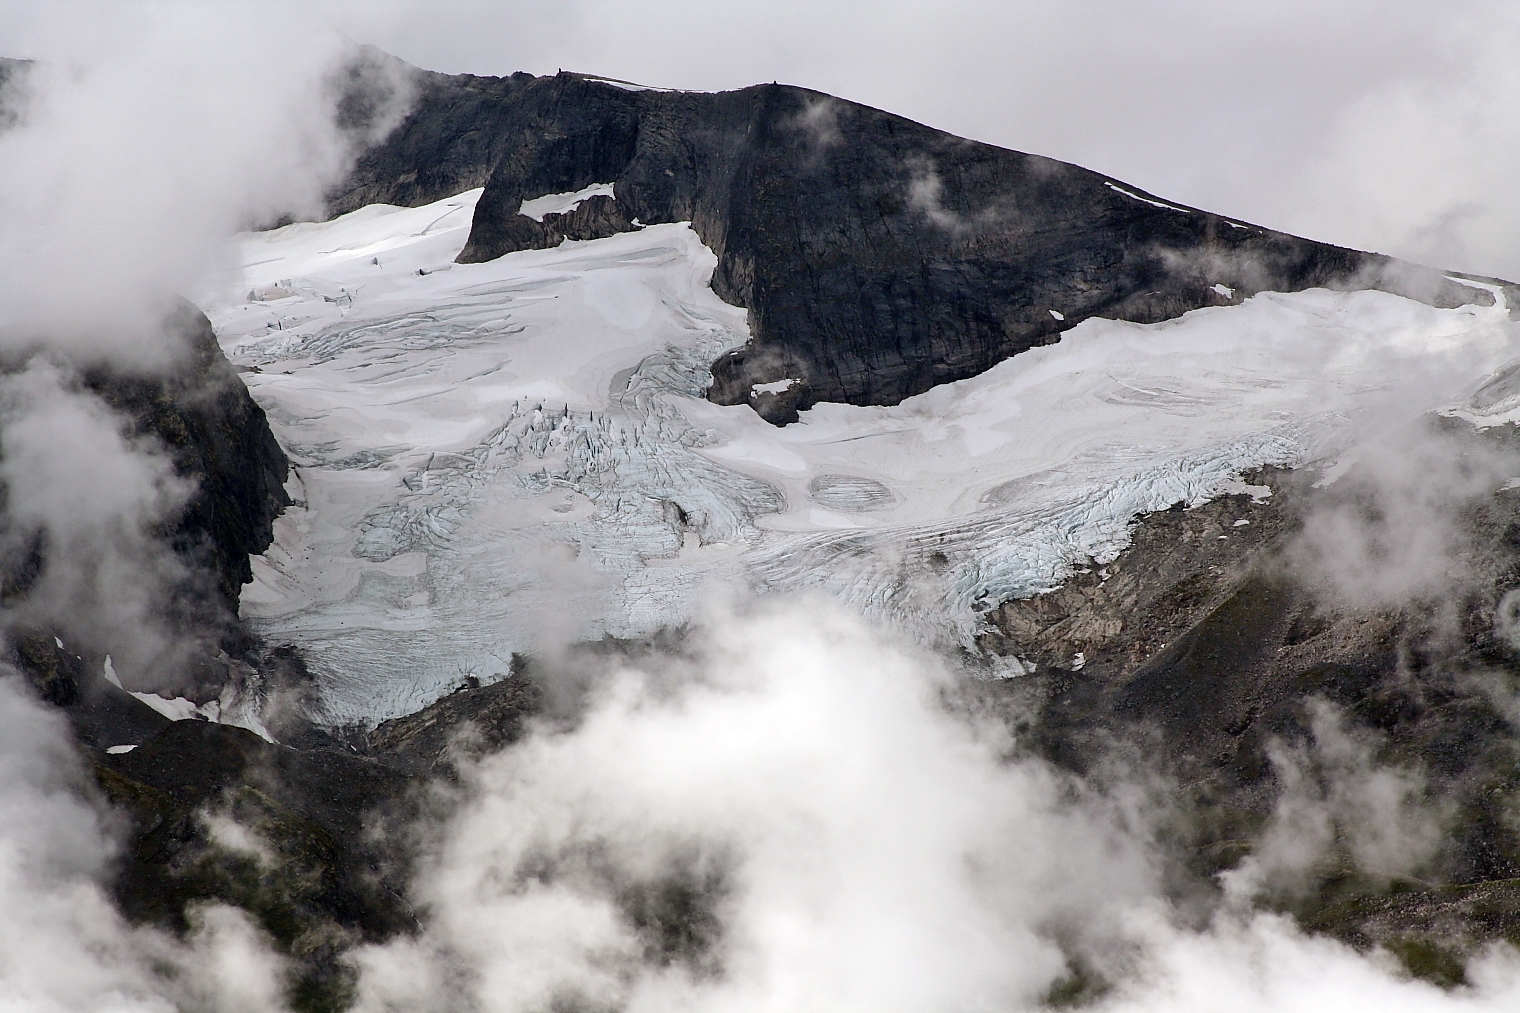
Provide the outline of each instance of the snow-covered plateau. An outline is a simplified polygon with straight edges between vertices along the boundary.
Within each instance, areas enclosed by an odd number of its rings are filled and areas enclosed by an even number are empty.
[[[932,644],[970,646],[989,604],[1055,587],[1073,568],[1111,560],[1124,546],[1133,515],[1244,489],[1241,472],[1260,465],[1330,461],[1361,432],[1437,409],[1482,416],[1474,392],[1520,356],[1520,336],[1503,303],[1444,310],[1380,292],[1266,294],[1151,326],[1093,319],[974,378],[941,386],[889,408],[820,403],[787,428],[771,427],[746,406],[722,407],[704,400],[711,361],[746,340],[745,311],[722,302],[707,285],[716,260],[686,224],[670,224],[467,266],[453,263],[468,234],[478,189],[420,208],[371,206],[336,219],[241,236],[241,278],[206,310],[294,465],[288,509],[241,600],[245,617],[273,640],[300,645],[321,682],[329,721],[375,721],[415,710],[471,676],[487,682],[507,674],[513,654],[577,638],[639,635],[686,619],[716,590],[737,585],[769,593],[819,588]]]

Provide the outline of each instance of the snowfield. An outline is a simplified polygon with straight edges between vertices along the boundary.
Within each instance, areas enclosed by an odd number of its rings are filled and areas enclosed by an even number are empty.
[[[1092,320],[973,379],[941,386],[891,408],[821,404],[780,430],[742,406],[722,408],[703,399],[712,360],[746,340],[745,311],[722,303],[707,285],[716,260],[684,223],[466,265],[452,263],[467,237],[478,190],[420,208],[368,207],[334,220],[241,236],[241,278],[206,310],[294,465],[289,509],[243,596],[243,614],[273,640],[301,645],[320,679],[331,722],[372,722],[415,710],[472,676],[487,682],[507,674],[513,656],[572,638],[639,635],[686,619],[714,589],[738,584],[769,593],[819,588],[932,644],[970,645],[990,604],[1054,587],[1074,568],[1109,561],[1124,547],[1133,514],[1246,489],[1239,474],[1261,464],[1330,460],[1360,433],[1432,410],[1512,409],[1517,333],[1504,305],[1441,310],[1380,292],[1268,294],[1152,326]],[[545,197],[545,211],[588,193]]]

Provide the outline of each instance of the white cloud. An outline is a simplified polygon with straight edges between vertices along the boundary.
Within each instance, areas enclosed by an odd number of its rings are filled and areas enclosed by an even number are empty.
[[[1431,430],[1424,418],[1412,424],[1388,424],[1345,452],[1341,460],[1352,469],[1334,483],[1307,512],[1301,529],[1289,542],[1286,555],[1299,574],[1332,590],[1339,599],[1362,607],[1395,606],[1412,601],[1439,601],[1466,578],[1468,570],[1461,561],[1471,549],[1471,537],[1464,526],[1464,511],[1503,486],[1520,462],[1502,447]]]
[[[1321,698],[1307,702],[1312,740],[1305,744],[1273,743],[1268,750],[1282,788],[1271,819],[1251,856],[1223,876],[1227,895],[1246,901],[1265,891],[1290,896],[1313,884],[1313,865],[1324,860],[1339,837],[1356,869],[1371,880],[1386,883],[1394,878],[1415,874],[1436,857],[1451,811],[1442,801],[1429,799],[1423,770],[1382,766],[1374,762],[1379,739],[1367,730],[1352,728],[1340,710]]]
[[[8,55],[37,57],[16,104],[20,123],[0,136],[0,296],[0,343],[12,350],[41,341],[78,358],[159,365],[175,350],[155,328],[169,298],[190,291],[228,263],[231,236],[238,228],[291,212],[318,213],[324,188],[340,176],[353,152],[334,122],[335,96],[327,82],[351,52],[351,45],[317,18],[285,5],[80,3],[24,8],[0,40]]]
[[[1227,905],[1204,928],[1190,928],[1161,896],[1161,856],[1133,787],[1107,794],[1015,754],[1001,726],[946,710],[950,673],[838,609],[817,602],[769,603],[746,615],[710,614],[687,661],[666,659],[610,672],[575,726],[548,725],[468,773],[465,805],[443,830],[441,849],[424,860],[416,899],[427,927],[423,934],[359,951],[361,1011],[473,1008],[498,1013],[554,1008],[714,1011],[1032,1009],[1077,961],[1115,985],[1098,1008],[1118,1010],[1499,1010],[1520,997],[1520,964],[1512,950],[1497,951],[1472,968],[1477,988],[1453,995],[1405,978],[1387,954],[1362,955],[1332,940],[1307,938],[1287,919]],[[1406,833],[1408,776],[1378,771],[1335,719],[1321,715],[1315,752],[1340,806],[1361,788],[1374,789],[1354,810]],[[697,934],[711,945],[691,959],[665,960],[647,928],[647,898],[675,898],[667,910],[699,913]],[[1362,827],[1365,856],[1384,867],[1424,846]]]
[[[193,490],[153,440],[133,441],[124,436],[122,422],[93,393],[71,390],[66,374],[35,359],[26,369],[0,377],[0,475],[6,498],[7,558],[24,561],[39,538],[43,567],[25,594],[0,611],[0,620],[33,623],[63,634],[77,647],[112,653],[133,688],[157,688],[152,675],[173,667],[171,656],[177,646],[163,614],[189,573],[162,541],[158,526],[171,519]]]
[[[468,1000],[492,1011],[541,1009],[574,995],[600,1008],[718,1010],[1015,1008],[1034,1001],[1064,969],[1064,957],[1044,931],[1066,923],[1078,934],[1149,889],[1153,875],[1142,845],[1098,804],[1086,809],[1065,800],[1073,785],[1038,763],[1004,764],[1007,739],[997,726],[951,717],[939,702],[952,677],[934,662],[892,646],[858,620],[816,602],[726,619],[699,635],[699,662],[617,671],[599,688],[584,720],[568,734],[546,728],[520,746],[486,761],[470,775],[475,798],[452,825],[419,895],[430,914],[428,935],[366,952],[363,1010],[423,1004],[454,961],[467,968]],[[658,891],[671,880],[691,884],[722,930],[698,965],[649,966],[643,938],[624,915],[630,890]],[[421,976],[397,974],[391,961],[434,968]]]

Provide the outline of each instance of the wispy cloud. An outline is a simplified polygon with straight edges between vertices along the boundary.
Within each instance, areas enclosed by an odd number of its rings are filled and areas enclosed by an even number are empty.
[[[1297,771],[1278,817],[1281,841],[1236,873],[1231,902],[1200,922],[1173,907],[1162,887],[1164,853],[1136,781],[1120,776],[1102,790],[1021,754],[1003,726],[946,706],[954,678],[946,668],[836,609],[814,602],[772,603],[743,612],[709,614],[685,657],[616,668],[592,687],[588,707],[574,724],[541,725],[525,742],[483,762],[467,774],[467,800],[424,865],[416,895],[428,926],[421,935],[359,950],[361,1011],[479,1007],[506,1012],[557,1007],[698,1010],[1036,1008],[1053,989],[1072,988],[1104,1010],[1366,1008],[1365,995],[1406,1010],[1502,1009],[1520,993],[1520,958],[1505,949],[1472,966],[1474,989],[1457,998],[1404,978],[1390,959],[1303,935],[1287,918],[1255,911],[1250,902],[1267,872],[1300,875],[1338,832],[1374,876],[1410,870],[1427,857],[1440,825],[1418,804],[1418,772],[1379,768],[1367,740],[1326,707],[1316,709],[1308,751],[1281,757],[1282,770]],[[1313,829],[1308,849],[1287,839]]]
[[[39,28],[36,57],[15,97],[16,125],[0,134],[0,172],[7,180],[0,208],[0,347],[13,352],[41,344],[78,358],[161,366],[174,353],[173,338],[157,327],[171,297],[190,292],[231,265],[230,238],[239,228],[294,212],[309,217],[320,211],[322,194],[347,166],[355,140],[335,124],[342,70],[354,49],[334,32],[314,30],[308,18],[297,31],[274,9],[242,5],[103,5],[57,6]]]

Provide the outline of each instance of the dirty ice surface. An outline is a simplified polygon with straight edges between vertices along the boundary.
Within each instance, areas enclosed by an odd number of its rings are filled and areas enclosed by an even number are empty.
[[[929,643],[971,645],[991,604],[1056,586],[1073,567],[1110,560],[1124,547],[1133,515],[1242,489],[1242,469],[1331,458],[1357,431],[1463,402],[1520,353],[1503,305],[1440,310],[1380,292],[1265,294],[1154,326],[1091,320],[974,378],[937,387],[891,408],[820,404],[785,429],[769,426],[748,408],[707,403],[708,364],[747,337],[744,311],[721,302],[707,285],[716,260],[684,223],[466,265],[452,264],[467,235],[478,190],[420,208],[368,207],[330,221],[242,236],[242,277],[207,311],[294,464],[293,499],[243,596],[243,613],[273,639],[302,646],[319,677],[330,721],[375,721],[416,709],[472,676],[487,682],[508,672],[512,654],[572,638],[639,635],[686,619],[714,589],[738,585],[765,591],[822,590]]]

